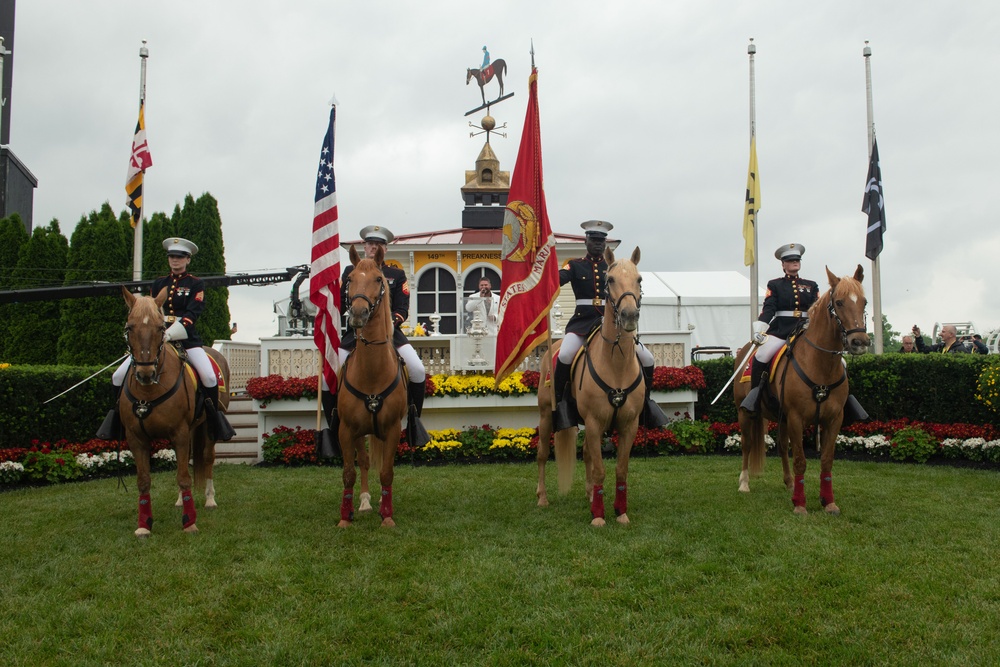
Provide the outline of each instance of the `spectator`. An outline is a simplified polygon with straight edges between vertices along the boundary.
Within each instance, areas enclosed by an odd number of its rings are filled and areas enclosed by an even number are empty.
[[[912,330],[916,343],[917,351],[924,354],[931,353],[968,353],[966,347],[957,339],[957,328],[953,325],[948,324],[943,326],[940,334],[941,342],[928,347],[924,342],[922,337],[920,328],[914,325]]]
[[[967,344],[971,346],[969,352],[976,354],[989,354],[989,348],[982,340],[980,334],[977,333],[967,338]]]
[[[902,345],[899,350],[899,353],[917,353],[918,349],[917,351],[915,344],[914,337],[912,334],[907,334],[902,336]]]

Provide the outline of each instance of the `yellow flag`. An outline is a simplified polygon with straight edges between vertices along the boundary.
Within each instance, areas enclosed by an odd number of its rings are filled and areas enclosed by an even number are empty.
[[[761,200],[756,151],[755,133],[751,136],[750,153],[750,158],[746,193],[745,214],[743,225],[743,234],[745,241],[745,254],[744,259],[746,267],[752,265],[755,261],[754,229],[756,222],[756,213],[760,210]]]

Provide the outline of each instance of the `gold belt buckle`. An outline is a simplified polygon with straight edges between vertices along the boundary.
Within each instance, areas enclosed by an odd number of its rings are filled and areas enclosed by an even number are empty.
[[[176,316],[166,316],[165,319],[166,324],[172,324],[177,320]]]
[[[799,310],[795,310],[793,313],[793,317],[795,317],[797,318],[801,317],[801,311]]]
[[[603,306],[602,299],[595,297],[593,300],[593,305],[596,306]]]

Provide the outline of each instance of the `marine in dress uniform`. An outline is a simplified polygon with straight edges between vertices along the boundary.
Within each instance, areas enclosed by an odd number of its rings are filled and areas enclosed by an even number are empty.
[[[176,341],[187,353],[188,361],[196,370],[201,380],[209,428],[213,439],[225,441],[231,440],[235,432],[222,411],[218,410],[218,382],[213,365],[202,347],[202,342],[196,327],[196,323],[205,306],[205,289],[203,280],[187,272],[191,259],[198,251],[197,245],[186,239],[174,237],[162,241],[172,272],[168,275],[155,279],[152,286],[152,296],[158,296],[164,289],[168,292],[163,306],[166,328],[164,335],[164,342]],[[122,428],[117,410],[118,399],[131,359],[127,359],[112,376],[114,406],[98,433],[99,438],[114,439]]]
[[[805,248],[802,244],[790,243],[777,248],[774,256],[782,262],[783,276],[768,282],[765,298],[759,318],[753,325],[753,338],[758,347],[753,359],[751,370],[751,390],[739,407],[754,413],[758,410],[761,393],[760,382],[770,362],[786,341],[799,327],[808,323],[808,309],[820,298],[819,287],[816,282],[798,276]],[[849,396],[845,408],[844,426],[860,419],[867,419],[867,415],[853,396]]]
[[[381,269],[387,285],[387,297],[390,301],[390,308],[394,325],[393,332],[393,344],[406,366],[409,378],[407,389],[410,403],[415,407],[417,417],[421,416],[425,393],[426,371],[416,351],[401,330],[409,315],[410,294],[406,274],[402,269],[382,263]],[[360,230],[365,244],[365,256],[373,258],[379,246],[384,247],[394,239],[394,234],[384,226],[371,225]],[[336,439],[336,431],[339,420],[336,405],[336,388],[330,388],[323,382],[321,397],[332,437]],[[345,326],[342,332],[340,348],[340,365],[342,366],[356,346],[356,331]],[[349,291],[349,277],[355,267],[349,263],[344,270],[341,283],[341,302],[345,312],[350,302]],[[420,446],[413,438],[411,433],[411,445]]]
[[[600,326],[604,313],[607,265],[604,256],[607,235],[613,227],[611,223],[592,219],[580,225],[584,229],[587,254],[584,258],[569,260],[559,272],[560,286],[571,283],[576,301],[575,310],[566,327],[553,375],[556,408],[553,414],[553,430],[561,430],[575,425],[573,415],[566,401],[566,387],[570,379],[572,360],[591,332]],[[648,427],[660,427],[668,421],[656,404],[650,400],[654,365],[653,355],[639,342],[637,351],[645,381],[646,403],[639,423]]]

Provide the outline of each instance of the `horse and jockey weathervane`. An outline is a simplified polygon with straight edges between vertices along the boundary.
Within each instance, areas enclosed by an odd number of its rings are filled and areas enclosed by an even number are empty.
[[[483,63],[479,69],[467,68],[467,85],[475,80],[480,89],[482,104],[463,114],[467,116],[482,110],[486,109],[486,114],[481,121],[481,125],[475,125],[470,121],[468,125],[481,131],[470,133],[470,138],[483,133],[487,133],[487,143],[489,143],[489,134],[496,129],[496,121],[490,114],[490,109],[492,105],[513,97],[514,93],[503,94],[503,76],[507,73],[506,63],[502,58],[491,62],[489,52],[484,44],[483,49]],[[495,78],[499,85],[499,93],[497,98],[489,101],[486,100],[485,86]],[[497,133],[501,136],[506,137],[506,133]],[[505,128],[507,123],[504,123],[500,128]]]

